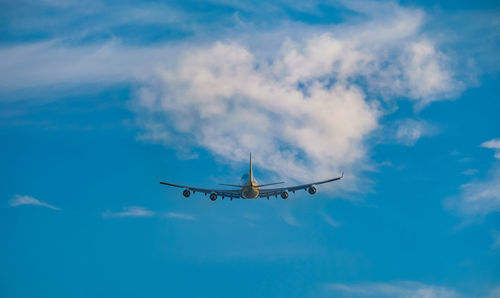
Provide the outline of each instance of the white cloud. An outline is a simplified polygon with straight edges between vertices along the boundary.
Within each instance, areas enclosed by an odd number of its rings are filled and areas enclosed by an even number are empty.
[[[195,220],[196,218],[192,215],[183,213],[171,212],[167,212],[166,214],[165,212],[165,217],[168,218],[176,219],[187,220]]]
[[[121,211],[114,212],[107,210],[101,215],[106,218],[110,218],[133,217],[152,217],[158,214],[157,213],[144,207],[138,206],[131,206],[127,207],[123,207]],[[167,212],[158,215],[168,218],[172,219],[189,220],[195,220],[196,217],[190,214],[174,212]]]
[[[401,144],[408,146],[413,146],[420,138],[433,135],[437,132],[436,128],[427,122],[423,120],[409,119],[399,120],[396,124],[397,126],[395,134],[396,140]]]
[[[117,212],[111,212],[110,210],[106,210],[106,211],[102,213],[102,216],[106,218],[110,218],[131,217],[150,217],[152,216],[156,213],[146,208],[139,206],[131,206],[129,207],[125,207],[121,208],[124,210]]]
[[[487,148],[494,149],[495,151],[495,158],[500,159],[500,139],[492,139],[492,140],[482,143],[481,146]]]
[[[400,281],[396,282],[365,283],[351,284],[342,284],[338,283],[332,284],[327,284],[327,288],[337,293],[342,297],[378,297],[405,298],[409,297],[416,298],[445,298],[460,297],[460,295],[453,289],[416,282],[410,281]]]
[[[379,121],[384,112],[379,99],[408,98],[421,107],[434,101],[452,97],[463,88],[455,79],[448,63],[448,59],[422,31],[424,16],[422,11],[404,8],[395,4],[371,4],[378,9],[363,10],[359,7],[349,7],[368,15],[367,21],[342,24],[328,28],[293,24],[293,30],[261,33],[257,31],[245,33],[246,37],[234,36],[212,43],[195,44],[191,41],[159,46],[126,46],[117,41],[111,41],[101,45],[67,46],[57,41],[0,47],[0,90],[16,90],[31,87],[89,83],[109,84],[119,82],[133,82],[141,87],[133,104],[144,132],[138,138],[177,148],[189,157],[192,148],[203,148],[215,155],[231,162],[246,160],[249,150],[254,153],[257,166],[280,174],[290,180],[317,179],[328,178],[344,169],[349,177],[337,185],[346,190],[362,190],[368,183],[360,183],[359,173],[372,167],[367,153],[369,137],[380,127]],[[418,130],[400,132],[406,142],[413,142],[426,133]],[[280,44],[278,50],[268,44]]]
[[[459,196],[446,199],[444,202],[445,207],[457,211],[463,215],[468,216],[484,216],[490,213],[500,211],[500,163],[496,162],[486,178],[482,180],[474,180],[468,183],[461,185],[461,192]],[[497,140],[493,140],[480,144],[483,147],[499,150],[500,144]],[[495,157],[498,157],[498,150]]]
[[[406,66],[404,75],[410,84],[409,93],[410,97],[420,100],[420,105],[425,105],[436,100],[440,100],[451,96],[447,93],[453,93],[462,88],[456,88],[461,85],[455,81],[447,70],[442,69],[448,59],[444,54],[437,51],[431,42],[425,40],[411,43],[407,51],[407,56],[403,58],[408,60],[402,63]]]
[[[125,46],[115,39],[102,44],[78,46],[67,46],[57,40],[52,40],[35,43],[4,46],[0,47],[0,68],[2,75],[0,75],[0,91],[20,90],[32,87],[47,87],[89,84],[109,84],[136,81],[143,79],[154,71],[157,66],[166,60],[161,58],[171,53],[176,48],[167,46],[149,47],[135,47]]]
[[[55,210],[61,210],[61,209],[50,204],[43,202],[40,201],[31,196],[25,195],[15,195],[14,198],[9,201],[9,206],[14,207],[24,205],[33,205],[40,206],[48,208]]]
[[[496,168],[492,170],[488,178],[484,180],[470,182],[461,186],[461,193],[459,197],[446,200],[445,205],[454,209],[456,209],[461,213],[465,215],[487,215],[488,213],[500,211],[500,167],[496,166]]]
[[[393,98],[405,97],[425,105],[432,101],[447,98],[462,87],[453,80],[444,55],[431,42],[419,34],[422,21],[422,12],[398,8],[395,13],[367,23],[337,28],[303,37],[284,41],[276,53],[266,53],[265,57],[245,44],[232,41],[217,42],[211,46],[193,47],[178,59],[178,65],[158,70],[159,76],[154,82],[145,85],[138,95],[140,121],[145,131],[140,138],[180,148],[202,147],[229,161],[246,161],[249,150],[254,153],[256,164],[262,168],[277,172],[289,180],[320,179],[345,170],[352,176],[341,184],[344,189],[359,190],[358,174],[371,166],[367,156],[367,139],[379,126],[379,119],[384,112],[375,97]],[[398,140],[407,145],[413,144],[421,137],[431,135],[435,129],[425,121],[405,120],[397,131]]]
[[[335,85],[328,88],[317,82],[308,87],[309,97],[296,89],[297,80],[289,84],[287,76],[275,80],[274,65],[261,65],[268,70],[261,71],[256,69],[255,57],[241,45],[217,43],[211,49],[197,49],[183,57],[177,69],[165,70],[162,75],[163,81],[160,86],[144,88],[139,99],[143,107],[153,113],[147,121],[153,120],[155,116],[163,120],[149,122],[145,128],[154,126],[154,130],[146,131],[143,138],[170,144],[177,143],[178,138],[163,134],[171,127],[185,139],[191,140],[192,146],[199,145],[218,155],[234,161],[246,160],[249,152],[253,152],[258,166],[272,170],[278,169],[289,177],[298,179],[306,176],[327,177],[363,158],[365,150],[362,144],[363,138],[377,127],[378,107],[366,101],[362,92],[355,86]],[[156,99],[150,95],[158,92]],[[301,161],[300,154],[306,158]]]

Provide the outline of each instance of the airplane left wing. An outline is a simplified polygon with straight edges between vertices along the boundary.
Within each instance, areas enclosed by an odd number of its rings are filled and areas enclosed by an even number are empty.
[[[260,192],[259,197],[263,198],[264,197],[276,196],[280,195],[284,192],[291,192],[295,193],[295,191],[300,190],[305,190],[312,194],[316,193],[316,189],[313,186],[323,184],[339,180],[343,178],[343,172],[341,176],[329,179],[311,183],[294,186],[280,188],[266,189],[260,189]]]
[[[184,188],[186,190],[191,191],[194,193],[198,192],[203,193],[206,195],[209,194],[215,194],[218,196],[230,198],[240,198],[241,196],[241,191],[238,189],[232,190],[210,189],[200,188],[188,186],[174,184],[160,181],[160,184],[166,185],[168,186],[180,188]]]

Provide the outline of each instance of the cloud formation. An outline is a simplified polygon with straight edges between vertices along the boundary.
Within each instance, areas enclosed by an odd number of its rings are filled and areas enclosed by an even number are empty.
[[[192,215],[183,213],[173,212],[167,212],[166,214],[165,212],[165,217],[168,218],[174,219],[189,220],[194,220],[197,218]]]
[[[403,145],[409,146],[413,146],[417,141],[423,137],[433,136],[437,131],[435,127],[423,120],[411,119],[403,119],[398,121],[397,120],[395,135],[397,142]]]
[[[410,281],[399,281],[397,282],[363,283],[353,284],[342,284],[338,283],[334,284],[328,284],[327,288],[337,293],[342,297],[380,297],[401,298],[405,297],[422,298],[444,298],[461,297],[455,290],[449,288],[437,286],[429,285],[422,283]]]
[[[456,209],[463,215],[478,215],[483,216],[493,212],[497,212],[500,211],[500,168],[497,164],[494,169],[490,173],[488,177],[484,180],[475,181],[467,183],[461,186],[461,193],[458,198],[450,199],[445,202],[446,206]]]
[[[130,206],[126,207],[123,207],[121,211],[114,212],[109,210],[107,210],[101,214],[105,218],[112,218],[135,217],[147,217],[162,216],[166,218],[172,219],[187,220],[191,221],[197,219],[194,215],[183,213],[176,212],[172,212],[158,213],[147,208],[140,206]]]
[[[280,169],[290,177],[297,178],[314,175],[326,177],[355,162],[364,156],[364,149],[361,145],[362,139],[377,126],[378,111],[376,105],[366,102],[365,97],[357,87],[336,84],[328,88],[317,82],[307,87],[308,96],[296,88],[298,81],[284,77],[277,81],[273,78],[275,65],[264,66],[270,73],[256,69],[255,57],[241,45],[217,43],[211,49],[197,49],[183,58],[178,68],[166,71],[162,75],[163,81],[159,87],[143,89],[140,100],[143,107],[163,120],[147,124],[143,138],[170,144],[177,143],[177,138],[164,134],[172,128],[195,145],[203,147],[218,155],[234,161],[246,160],[250,151],[254,153],[256,164],[267,169]],[[306,166],[312,164],[319,171],[315,174]],[[306,160],[298,158],[302,154]],[[153,121],[152,117],[145,121]]]
[[[496,159],[500,159],[500,139],[492,139],[492,140],[485,142],[481,144],[482,147],[491,149],[495,150],[495,157]]]
[[[48,208],[55,210],[61,210],[61,209],[52,205],[38,200],[31,196],[25,195],[15,195],[14,198],[9,201],[9,206],[14,207],[20,206],[23,205],[33,205],[40,206]]]
[[[380,127],[379,120],[385,112],[378,98],[389,100],[407,98],[422,107],[434,101],[450,98],[462,89],[461,84],[454,79],[445,55],[436,48],[432,41],[420,34],[423,18],[422,11],[390,7],[387,15],[362,24],[348,25],[303,37],[286,39],[276,51],[263,53],[238,41],[226,40],[202,47],[194,46],[181,55],[176,65],[158,69],[158,76],[138,92],[137,109],[144,132],[139,138],[186,150],[201,147],[229,161],[246,161],[249,150],[254,153],[256,163],[259,167],[280,173],[290,180],[321,179],[346,169],[350,176],[343,184],[344,189],[355,190],[358,173],[371,166],[367,156],[369,137]],[[423,136],[431,134],[432,128],[426,122],[409,119],[398,127],[397,137],[404,145],[412,145]]]
[[[46,41],[28,44],[20,44],[0,47],[0,67],[1,73],[0,78],[0,91],[6,92],[32,88],[63,87],[88,84],[113,84],[127,82],[136,82],[151,74],[157,65],[164,61],[161,57],[169,54],[174,49],[164,46],[139,47],[125,46],[117,40],[111,40],[101,44],[96,44],[76,46],[69,46],[57,40]]]
[[[162,45],[130,46],[114,40],[101,44],[69,46],[57,40],[0,47],[0,73],[5,74],[0,81],[0,90],[17,90],[27,87],[81,84],[107,84],[131,82],[140,87],[133,105],[143,132],[138,138],[174,147],[187,155],[200,147],[227,161],[234,162],[246,160],[249,151],[254,152],[257,166],[283,175],[290,180],[317,179],[327,178],[344,170],[349,178],[339,184],[346,190],[360,190],[359,173],[372,166],[367,153],[371,148],[370,137],[380,126],[380,120],[386,112],[385,103],[407,98],[421,108],[435,101],[453,98],[463,89],[462,84],[455,79],[447,56],[423,33],[424,15],[422,11],[393,4],[379,4],[367,10],[358,5],[344,3],[347,7],[366,16],[364,20],[327,27],[315,27],[295,23],[289,31],[268,30],[264,32],[247,30],[242,38],[229,35],[215,42],[188,41]],[[426,133],[426,126],[400,130],[399,136],[404,144],[411,144]]]
[[[457,211],[461,214],[467,216],[484,216],[490,213],[500,211],[500,162],[497,161],[493,166],[486,178],[482,180],[474,180],[468,183],[461,185],[461,194],[456,197],[446,199],[444,202],[445,207]],[[500,155],[498,151],[500,148],[500,142],[498,139],[494,139],[481,144],[482,147],[489,148],[496,150],[495,158],[500,159]]]
[[[124,207],[123,206],[122,211],[114,212],[107,210],[106,211],[102,213],[102,216],[106,218],[113,218],[134,217],[150,217],[156,214],[152,211],[144,207],[138,206],[131,206],[129,207]]]

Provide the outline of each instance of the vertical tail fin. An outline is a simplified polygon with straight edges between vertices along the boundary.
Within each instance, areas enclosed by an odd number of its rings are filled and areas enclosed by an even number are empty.
[[[249,170],[249,178],[250,182],[253,182],[254,179],[253,178],[252,160],[251,152],[250,151],[250,155]]]

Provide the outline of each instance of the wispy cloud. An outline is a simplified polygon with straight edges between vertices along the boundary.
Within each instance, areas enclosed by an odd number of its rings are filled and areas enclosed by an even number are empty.
[[[482,180],[474,180],[468,183],[461,185],[461,191],[460,195],[446,199],[444,202],[445,207],[456,211],[465,216],[484,216],[490,213],[500,211],[500,162],[496,161],[494,164],[487,177]],[[490,148],[496,150],[495,158],[500,159],[500,155],[497,150],[500,150],[500,141],[497,139],[481,143],[481,147]]]
[[[9,201],[9,206],[14,207],[20,206],[23,205],[33,205],[40,206],[48,208],[55,210],[61,210],[61,209],[45,202],[40,201],[31,196],[25,195],[15,195],[14,198]]]
[[[445,287],[430,285],[418,282],[408,281],[398,281],[396,282],[362,283],[352,284],[345,284],[337,283],[327,284],[326,287],[332,291],[337,293],[341,297],[377,297],[404,298],[408,297],[421,298],[446,298],[461,297],[455,290]]]
[[[446,206],[458,209],[459,212],[464,215],[486,215],[492,212],[500,211],[500,168],[497,164],[485,180],[477,180],[461,185],[461,194],[457,197],[448,199],[446,202]]]
[[[437,132],[437,128],[426,121],[422,120],[412,119],[404,119],[397,121],[396,126],[395,137],[398,143],[408,146],[413,146],[417,141],[423,137],[427,137],[435,135]]]
[[[102,216],[106,218],[111,218],[132,217],[150,217],[156,214],[152,211],[144,207],[138,206],[131,206],[129,207],[124,207],[123,206],[122,211],[114,212],[107,210],[106,211],[102,213]]]
[[[481,144],[482,147],[487,148],[494,149],[495,151],[495,157],[496,159],[500,159],[500,139],[492,139],[492,140],[485,142]]]
[[[186,220],[194,220],[197,218],[194,216],[189,214],[183,213],[172,212],[168,212],[163,215],[167,218],[177,219]]]

